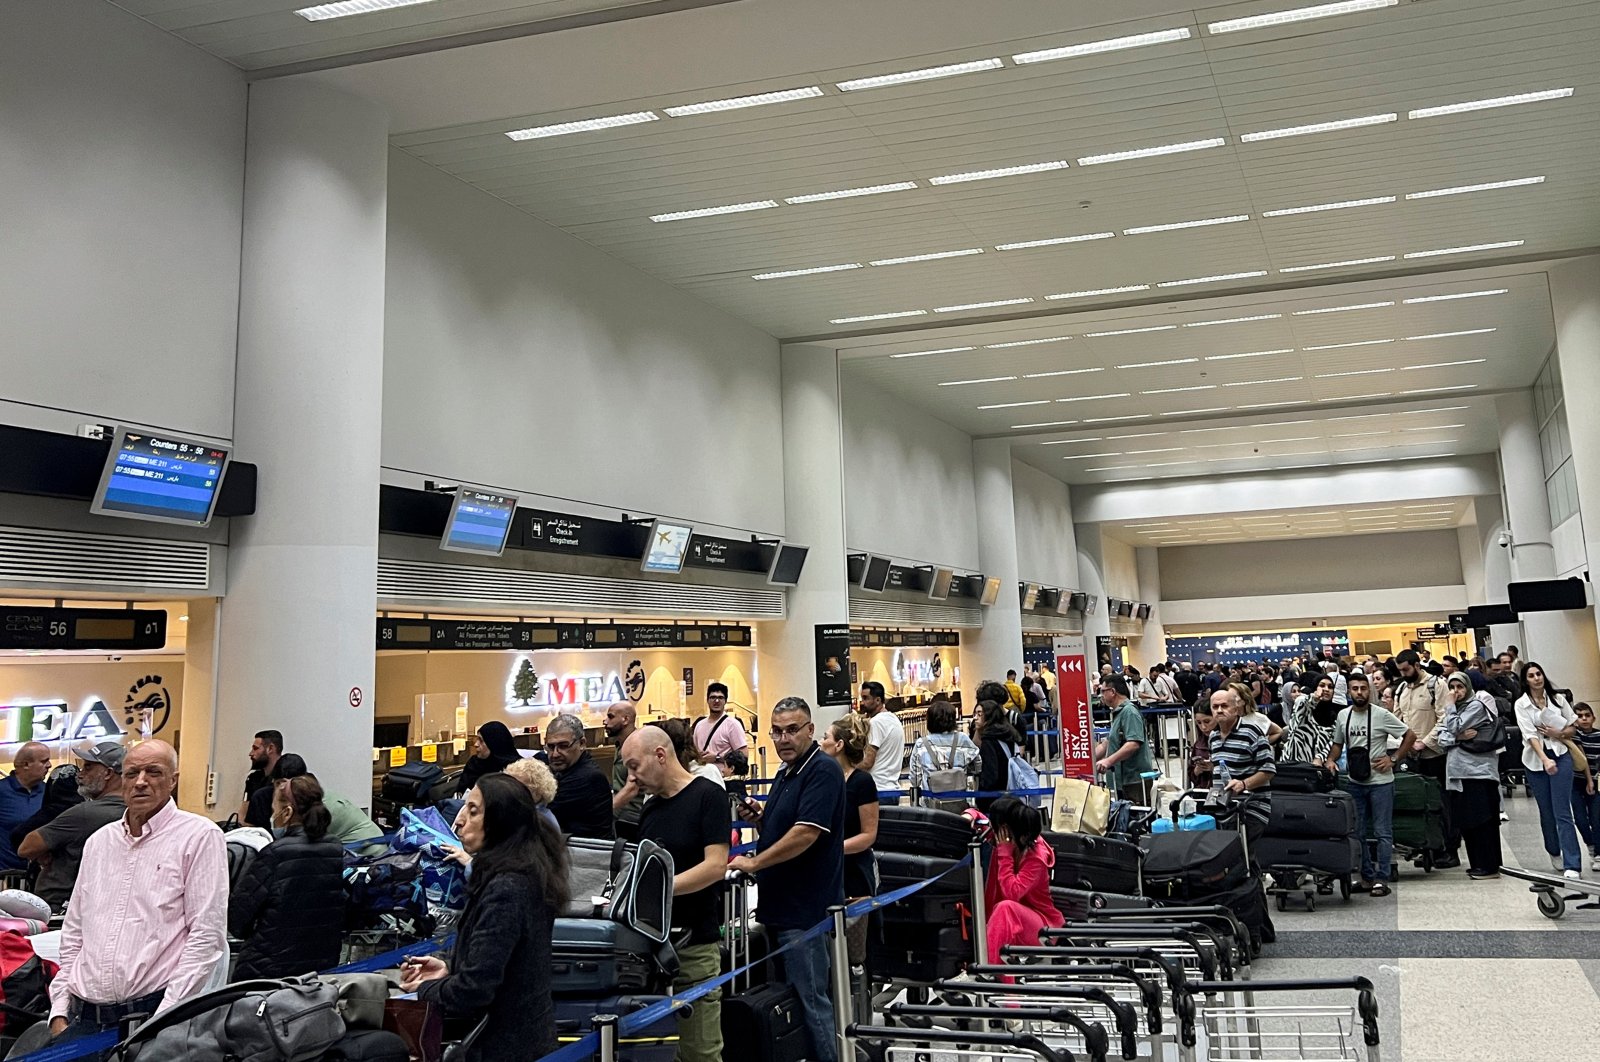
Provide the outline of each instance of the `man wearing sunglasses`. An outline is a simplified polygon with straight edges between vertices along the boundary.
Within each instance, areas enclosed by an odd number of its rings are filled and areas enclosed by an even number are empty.
[[[550,810],[557,820],[563,833],[573,836],[609,840],[615,839],[611,782],[598,766],[585,746],[585,734],[582,722],[575,716],[563,714],[550,720],[543,732],[543,749],[549,766],[557,781],[557,792],[550,804]]]
[[[740,816],[759,828],[756,854],[732,859],[731,868],[756,876],[759,885],[758,916],[762,924],[776,931],[778,946],[787,946],[827,915],[829,907],[843,903],[844,775],[836,760],[819,750],[808,702],[792,696],[779,701],[772,710],[770,737],[783,766],[777,773],[764,808],[751,800],[741,807]],[[795,986],[813,1038],[815,1062],[836,1062],[834,1019],[830,993],[830,954],[826,935],[796,945],[784,955],[785,978]]]

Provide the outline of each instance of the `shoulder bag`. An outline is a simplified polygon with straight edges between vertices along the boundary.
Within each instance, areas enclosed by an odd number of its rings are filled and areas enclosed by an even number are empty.
[[[934,793],[967,791],[968,776],[966,770],[954,767],[955,737],[952,733],[950,743],[946,748],[947,756],[944,766],[940,767],[939,752],[940,746],[930,735],[928,742],[930,759],[934,768],[927,776],[925,784],[927,792]],[[964,811],[968,805],[966,798],[944,798],[926,797],[921,800],[921,806],[956,812]]]

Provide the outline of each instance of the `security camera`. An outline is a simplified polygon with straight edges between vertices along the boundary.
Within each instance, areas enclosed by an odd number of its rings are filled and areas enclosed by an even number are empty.
[[[1501,532],[1497,538],[1497,542],[1501,549],[1509,549],[1512,543],[1512,535],[1508,532]]]

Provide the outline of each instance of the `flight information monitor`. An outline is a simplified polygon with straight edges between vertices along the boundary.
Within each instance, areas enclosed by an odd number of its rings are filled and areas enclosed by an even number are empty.
[[[90,511],[95,514],[204,527],[209,524],[219,495],[223,474],[229,458],[229,449],[210,443],[125,428],[118,428]]]
[[[511,528],[519,497],[464,487],[459,487],[456,492],[440,547],[446,550],[493,555],[503,554]]]
[[[657,519],[651,526],[640,568],[646,572],[675,574],[681,571],[693,531],[692,526],[673,523]]]

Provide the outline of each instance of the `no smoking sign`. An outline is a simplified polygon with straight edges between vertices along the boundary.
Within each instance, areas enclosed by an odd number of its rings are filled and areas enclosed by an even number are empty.
[[[359,708],[362,704],[364,699],[363,690],[359,687],[352,687],[349,692],[348,697],[348,702],[352,708]]]

